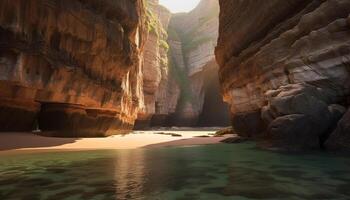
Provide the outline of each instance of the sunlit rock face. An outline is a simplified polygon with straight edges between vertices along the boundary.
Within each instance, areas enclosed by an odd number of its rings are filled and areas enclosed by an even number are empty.
[[[248,0],[244,1],[236,0],[220,0],[220,17],[219,38],[216,50],[216,57],[220,67],[220,80],[225,101],[230,104],[234,130],[242,135],[255,137],[264,132],[263,136],[275,146],[294,150],[316,148],[322,145],[336,125],[337,114],[333,112],[333,104],[348,105],[346,99],[349,94],[350,83],[349,79],[350,25],[350,1],[344,0],[287,0],[283,1],[275,0]]]
[[[142,51],[144,31],[144,10],[142,0],[92,0],[78,1],[64,0],[56,1],[34,0],[5,0],[0,3],[0,41],[1,45],[0,64],[0,130],[5,131],[29,131],[33,129],[34,121],[38,121],[39,127],[44,131],[55,131],[59,135],[63,132],[68,136],[90,136],[105,135],[114,130],[123,131],[132,127],[137,116],[138,110],[143,108],[142,72],[141,67]]]
[[[177,70],[177,76],[180,81],[180,85],[181,93],[176,112],[172,120],[173,123],[178,126],[193,126],[199,124],[199,117],[202,113],[204,107],[206,94],[211,93],[216,97],[220,99],[219,88],[210,88],[215,91],[206,90],[206,81],[209,81],[212,77],[216,77],[218,67],[215,61],[214,50],[217,42],[218,34],[218,24],[219,6],[217,0],[202,0],[195,9],[188,13],[175,14],[171,19],[169,30],[170,39],[169,40],[172,62],[175,66]],[[211,105],[217,108],[217,112],[212,114],[219,118],[223,115],[224,124],[228,122],[228,117],[225,118],[226,114],[226,106],[221,106],[222,101],[218,100],[219,105]],[[202,124],[202,126],[215,124],[215,123]],[[210,74],[206,73],[209,71],[213,72]],[[202,115],[203,118],[208,115]],[[210,109],[210,105],[206,108]],[[204,118],[202,122],[206,120]],[[221,125],[220,123],[215,125]]]

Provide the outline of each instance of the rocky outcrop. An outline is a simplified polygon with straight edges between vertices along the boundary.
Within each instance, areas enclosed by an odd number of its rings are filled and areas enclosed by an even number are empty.
[[[234,130],[241,135],[266,138],[271,145],[290,150],[319,148],[330,134],[339,115],[333,112],[334,104],[340,104],[347,107],[346,98],[350,92],[349,66],[350,38],[349,28],[350,24],[350,2],[346,0],[288,0],[284,1],[274,0],[248,0],[244,1],[234,0],[220,0],[220,23],[218,44],[216,48],[216,57],[220,67],[220,80],[225,101],[229,102]]]
[[[341,117],[346,109],[339,105],[328,105],[329,100],[327,92],[314,86],[305,84],[290,84],[285,86],[281,86],[278,90],[271,90],[265,93],[268,99],[268,105],[262,108],[262,119],[269,125],[267,134],[266,135],[268,140],[273,142],[274,146],[280,146],[289,150],[293,150],[313,148],[319,148],[323,143],[324,138],[328,138],[330,129]]]
[[[340,150],[338,149],[345,150],[350,150],[350,111],[348,110],[347,112],[339,122],[336,129],[334,131],[330,136],[326,142],[325,145],[327,149],[336,150]]]
[[[141,66],[144,30],[143,0],[120,0],[116,1],[102,0],[73,1],[69,0],[54,1],[50,0],[13,0],[0,2],[0,45],[1,49],[0,60],[0,127],[1,131],[31,131],[36,120],[43,131],[55,131],[60,137],[63,132],[69,136],[94,136],[110,134],[113,130],[122,131],[132,128],[138,112],[143,106],[142,75]]]

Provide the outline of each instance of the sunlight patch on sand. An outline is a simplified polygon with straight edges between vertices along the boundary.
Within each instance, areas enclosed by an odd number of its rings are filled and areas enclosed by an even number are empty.
[[[215,130],[203,131],[204,130],[196,131],[136,131],[126,135],[116,135],[104,138],[56,138],[39,136],[32,133],[0,133],[0,150],[78,150],[91,150],[114,149],[131,149],[145,147],[181,146],[186,145],[193,145],[217,143],[226,137],[220,138],[211,137],[201,138],[199,136],[215,134]],[[158,134],[163,132],[164,133],[174,133],[182,135],[181,137],[175,137],[170,135]]]

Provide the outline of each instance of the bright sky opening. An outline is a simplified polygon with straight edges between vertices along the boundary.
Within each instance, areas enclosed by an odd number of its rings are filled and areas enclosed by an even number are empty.
[[[164,6],[169,9],[172,13],[184,12],[188,12],[195,8],[198,4],[200,0],[159,0],[160,4]]]

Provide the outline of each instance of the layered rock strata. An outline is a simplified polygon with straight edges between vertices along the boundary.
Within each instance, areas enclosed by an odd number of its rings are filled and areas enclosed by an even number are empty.
[[[142,57],[142,48],[144,41],[143,0],[120,0],[116,1],[104,0],[89,0],[85,1],[71,0],[13,0],[9,1],[5,0],[0,3],[0,58],[0,115],[1,131],[31,131],[36,120],[41,130],[57,132],[60,137],[63,132],[69,136],[96,136],[110,134],[113,130],[123,131],[131,128],[137,116],[138,110],[143,108],[142,74],[140,61]]]
[[[334,112],[334,107],[347,106],[346,100],[350,90],[349,78],[350,26],[350,2],[346,0],[288,0],[284,1],[274,0],[265,1],[261,0],[220,0],[220,23],[218,44],[216,50],[216,57],[220,67],[220,80],[225,101],[230,104],[233,126],[236,132],[244,136],[257,137],[263,136],[273,146],[291,150],[309,149],[322,147],[335,126],[336,122],[339,118],[339,112]]]
[[[139,112],[135,129],[140,129],[147,128],[151,126],[194,126],[199,124],[199,117],[203,111],[206,94],[210,93],[207,89],[205,79],[211,80],[212,77],[216,77],[218,68],[214,58],[214,50],[218,34],[218,24],[219,4],[214,0],[202,0],[196,9],[188,13],[172,14],[162,6],[160,6],[158,0],[148,0],[147,12],[149,24],[149,35],[146,42],[143,69],[143,89],[145,96],[145,110]],[[219,112],[212,114],[223,117],[217,117],[217,119],[228,119],[225,106],[222,102],[218,87],[214,87],[215,91],[212,93],[223,106],[218,106]],[[202,116],[204,123],[207,116],[211,119],[209,112]],[[218,83],[213,81],[214,85]]]
[[[210,123],[208,119],[208,125],[218,125],[228,123],[228,117],[225,117],[227,113],[227,109],[222,102],[219,88],[213,88],[207,89],[206,81],[210,80],[216,76],[218,68],[215,61],[214,50],[216,45],[218,34],[218,24],[219,6],[217,1],[213,0],[202,0],[195,9],[188,13],[175,14],[171,19],[169,30],[171,36],[170,40],[171,54],[173,62],[177,70],[177,75],[180,83],[181,93],[176,112],[173,119],[173,124],[179,126],[194,126],[199,125],[199,118],[202,117],[202,122],[205,122],[205,117],[211,118],[215,116],[219,118],[223,119],[224,123]],[[206,97],[210,92],[217,101],[218,105],[211,105],[217,108],[217,112],[210,116],[210,114],[202,115]],[[211,107],[207,105],[207,110]],[[200,124],[205,126],[205,123]],[[213,84],[218,83],[214,81]]]
[[[152,122],[152,118],[163,118],[160,116],[167,116],[174,112],[176,107],[179,94],[180,93],[176,82],[172,81],[168,59],[169,44],[167,43],[168,36],[167,32],[171,14],[168,10],[159,4],[158,0],[148,0],[147,3],[148,31],[148,36],[146,41],[143,66],[142,70],[143,74],[143,89],[145,101],[145,109],[139,112],[136,124],[135,129],[140,129],[150,127]]]

